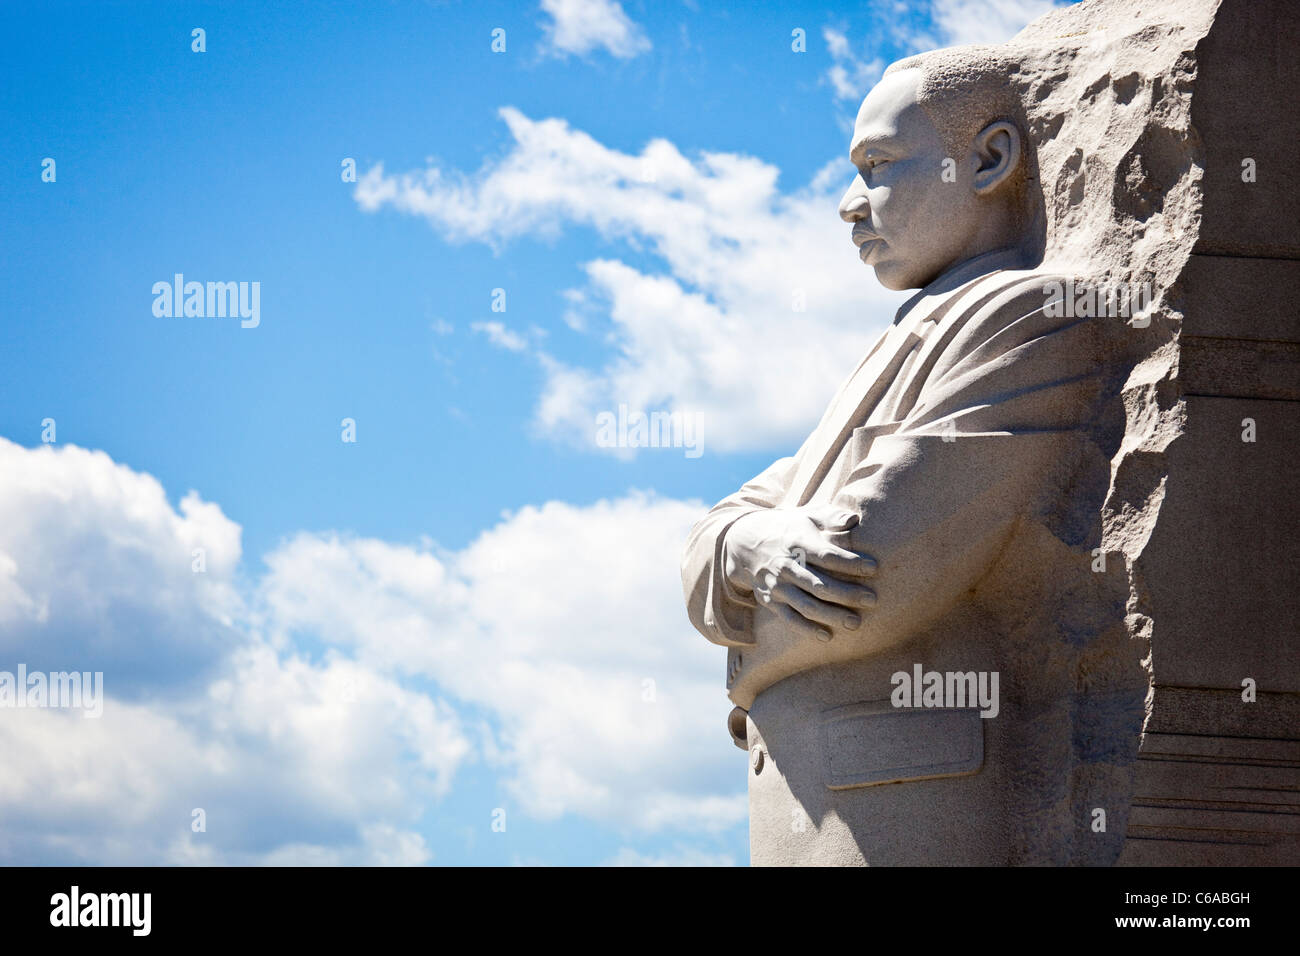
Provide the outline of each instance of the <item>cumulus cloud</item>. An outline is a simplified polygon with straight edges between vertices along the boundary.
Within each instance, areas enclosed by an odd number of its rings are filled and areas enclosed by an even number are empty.
[[[232,621],[241,609],[232,579],[241,555],[240,527],[192,491],[173,510],[158,480],[115,464],[105,453],[44,445],[30,451],[0,438],[0,654],[12,657],[20,648],[30,669],[104,671],[119,695],[130,695],[164,671],[177,684],[202,676],[222,656]],[[196,561],[206,570],[195,574]]]
[[[586,54],[601,47],[617,58],[631,58],[650,49],[651,44],[639,25],[631,20],[617,0],[542,0],[541,9],[548,19],[544,21],[545,49],[557,55]]]
[[[353,862],[428,858],[411,826],[429,804],[445,794],[474,745],[451,706],[337,654],[311,655],[294,646],[271,647],[250,626],[235,578],[241,529],[216,506],[189,492],[174,510],[157,479],[75,446],[26,449],[0,438],[0,621],[0,670],[103,671],[103,716],[89,720],[78,710],[4,708],[0,713],[0,752],[5,753],[5,773],[0,776],[0,857],[11,862],[264,862],[316,853]],[[206,831],[192,830],[195,809],[204,811]],[[195,564],[194,550],[205,551],[204,564]]]
[[[0,668],[103,669],[106,698],[100,719],[86,719],[78,710],[0,710],[0,816],[0,858],[8,862],[223,863],[420,863],[435,859],[439,847],[421,832],[420,818],[453,790],[458,770],[471,760],[487,761],[515,798],[512,807],[540,819],[571,814],[642,832],[723,831],[744,819],[743,774],[722,723],[729,706],[719,686],[720,657],[691,630],[681,609],[676,567],[684,535],[703,506],[639,493],[582,507],[553,502],[508,515],[460,551],[322,534],[298,534],[264,557],[268,570],[258,581],[236,585],[239,526],[193,493],[174,509],[156,479],[77,447],[25,449],[0,439],[1,618],[10,622]],[[212,548],[207,572],[193,573],[189,551],[196,542]],[[182,653],[196,632],[215,646],[196,659]],[[166,656],[141,672],[139,645]],[[203,810],[206,830],[192,830],[195,809]],[[85,597],[94,611],[68,609]]]
[[[380,542],[303,534],[270,555],[260,599],[283,641],[307,632],[356,655],[359,662],[382,673],[426,677],[460,700],[485,708],[498,719],[500,756],[512,793],[528,813],[549,819],[567,812],[646,830],[722,830],[744,819],[745,799],[734,779],[734,753],[722,725],[728,706],[717,681],[718,655],[691,630],[682,612],[677,563],[685,535],[703,505],[634,494],[584,507],[552,502],[513,514],[458,553],[442,554]]]
[[[608,318],[612,352],[602,367],[573,365],[545,352],[538,354],[547,378],[535,415],[545,432],[591,446],[595,415],[619,405],[691,413],[707,432],[712,450],[790,448],[815,422],[841,379],[890,320],[905,296],[883,290],[858,260],[847,228],[836,219],[837,200],[853,174],[847,161],[834,163],[801,189],[783,193],[777,186],[778,168],[748,155],[706,152],[689,159],[667,140],[653,140],[637,155],[611,149],[559,119],[533,120],[511,107],[499,111],[514,141],[507,156],[470,174],[436,167],[391,175],[379,164],[358,180],[355,198],[365,212],[387,207],[424,218],[451,241],[479,241],[501,249],[520,236],[557,235],[568,226],[591,227],[607,239],[650,251],[664,264],[661,272],[644,271],[610,254],[584,263],[587,285],[567,296],[566,321],[574,328],[588,327],[598,305]]]
[[[471,745],[450,708],[340,660],[315,666],[296,656],[284,658],[265,648],[247,647],[235,655],[224,677],[205,692],[180,700],[133,704],[109,697],[100,720],[58,710],[6,710],[0,723],[0,747],[6,755],[6,772],[0,784],[0,810],[8,823],[0,839],[0,857],[8,862],[149,864],[211,863],[254,864],[295,861],[382,862],[393,857],[394,846],[408,849],[407,862],[425,862],[430,856],[422,837],[408,829],[427,805],[444,794]]]

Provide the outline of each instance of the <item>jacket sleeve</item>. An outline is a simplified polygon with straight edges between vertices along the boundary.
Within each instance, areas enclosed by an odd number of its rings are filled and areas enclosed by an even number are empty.
[[[723,564],[724,535],[734,522],[748,513],[776,507],[783,497],[793,475],[798,455],[780,459],[733,494],[719,502],[692,528],[687,541],[682,563],[682,579],[688,614],[692,624],[711,642],[727,646],[752,644],[751,615],[756,604],[751,596],[733,589],[727,581]]]

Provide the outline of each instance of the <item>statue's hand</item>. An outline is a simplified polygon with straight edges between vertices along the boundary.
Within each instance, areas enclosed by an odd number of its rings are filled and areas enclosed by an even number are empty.
[[[830,626],[856,629],[861,623],[861,611],[875,604],[876,594],[859,581],[875,573],[876,560],[839,546],[831,541],[858,523],[858,515],[845,513],[828,516],[801,510],[773,509],[751,513],[739,519],[728,530],[724,539],[725,573],[730,584],[738,590],[752,592],[759,605],[782,617],[793,631],[824,641],[831,640]]]

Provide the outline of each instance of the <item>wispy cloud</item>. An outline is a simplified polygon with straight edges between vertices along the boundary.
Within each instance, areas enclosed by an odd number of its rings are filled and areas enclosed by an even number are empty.
[[[904,296],[883,290],[859,261],[835,209],[853,173],[846,161],[832,164],[810,184],[791,193],[777,190],[778,168],[748,155],[706,152],[690,159],[668,140],[653,140],[637,155],[611,149],[559,119],[533,120],[511,107],[500,110],[514,142],[506,157],[469,174],[436,166],[395,175],[376,165],[359,180],[355,195],[361,209],[371,211],[387,207],[424,218],[449,241],[479,241],[500,249],[521,236],[556,235],[573,226],[591,227],[612,243],[627,241],[658,255],[664,271],[645,271],[611,255],[585,261],[586,287],[567,296],[566,322],[577,329],[589,324],[595,308],[603,307],[611,328],[612,356],[602,367],[574,366],[553,355],[538,353],[548,378],[535,415],[542,429],[589,445],[595,411],[625,403],[634,408],[665,407],[698,415],[709,424],[711,447],[721,450],[782,447],[798,441],[819,415],[838,381],[891,318]]]
[[[504,324],[498,321],[471,322],[471,330],[486,336],[493,345],[511,351],[523,351],[527,346],[527,340],[522,336],[506,328]]]
[[[853,31],[841,23],[824,26],[822,34],[832,61],[823,78],[837,99],[856,105],[879,79],[888,63],[879,52],[887,46],[903,56],[946,46],[1001,43],[1007,41],[1032,21],[1055,7],[1067,4],[1070,0],[928,0],[920,5],[892,0],[892,5],[878,4],[861,12],[867,20],[865,27],[860,16]]]
[[[826,79],[833,90],[837,99],[855,101],[860,101],[872,85],[880,78],[886,65],[877,55],[867,59],[861,58],[854,53],[849,39],[844,31],[827,25],[823,30],[823,36],[832,59],[832,65],[826,73]]]
[[[615,57],[627,59],[649,50],[652,44],[640,26],[629,18],[617,0],[542,0],[541,9],[548,19],[543,25],[546,51],[562,56],[573,54],[582,55],[602,48]]]
[[[736,865],[735,859],[729,855],[712,853],[689,847],[677,847],[668,852],[657,854],[644,854],[632,848],[624,847],[605,865],[617,867],[731,867]]]
[[[1005,42],[1038,17],[1058,6],[1066,5],[1067,0],[931,0],[932,17],[945,45],[987,44]]]

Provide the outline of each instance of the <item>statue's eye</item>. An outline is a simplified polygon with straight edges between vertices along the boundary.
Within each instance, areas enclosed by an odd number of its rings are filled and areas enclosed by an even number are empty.
[[[867,166],[868,170],[874,170],[888,163],[888,159],[878,158],[874,158],[867,161]]]

